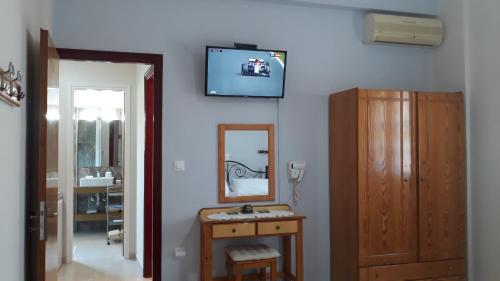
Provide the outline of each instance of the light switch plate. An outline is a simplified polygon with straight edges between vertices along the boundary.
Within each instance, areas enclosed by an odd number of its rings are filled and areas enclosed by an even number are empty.
[[[186,254],[186,249],[183,247],[178,247],[176,248],[175,249],[175,257],[179,258],[186,257],[187,253]]]
[[[185,161],[183,160],[175,160],[174,163],[174,171],[179,172],[184,172],[185,170]]]

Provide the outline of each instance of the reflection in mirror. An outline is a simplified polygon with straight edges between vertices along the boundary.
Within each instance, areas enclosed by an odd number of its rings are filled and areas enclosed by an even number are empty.
[[[124,91],[104,90],[103,91],[95,90],[74,90],[75,124],[75,143],[76,163],[75,180],[79,183],[81,178],[100,176],[105,176],[105,172],[110,172],[114,178],[120,178],[122,175],[122,164],[124,120]]]
[[[268,131],[228,131],[225,132],[226,186],[225,193],[227,197],[249,196],[258,195],[268,195],[269,191],[267,171],[268,171]]]
[[[274,200],[274,129],[273,125],[237,125],[221,124],[219,127],[219,198],[220,203],[235,202],[270,201]]]
[[[84,167],[121,167],[121,141],[122,121],[118,120],[104,121],[101,118],[93,121],[87,120],[77,120],[77,163],[79,168]]]

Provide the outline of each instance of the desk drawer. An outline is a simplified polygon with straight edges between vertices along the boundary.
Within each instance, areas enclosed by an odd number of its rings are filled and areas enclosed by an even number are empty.
[[[261,235],[286,234],[289,233],[296,233],[298,230],[298,225],[297,221],[277,221],[275,222],[264,222],[258,223],[258,234]]]
[[[213,238],[227,238],[236,237],[255,236],[255,223],[236,223],[232,224],[221,224],[213,226],[213,235],[212,233]]]

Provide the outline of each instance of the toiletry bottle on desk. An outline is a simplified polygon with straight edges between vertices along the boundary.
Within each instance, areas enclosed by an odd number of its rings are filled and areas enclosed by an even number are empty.
[[[98,178],[102,177],[100,175],[100,171],[98,170],[97,169],[96,177]]]
[[[109,171],[105,172],[105,177],[107,178],[111,178],[112,176],[112,172],[108,170]]]

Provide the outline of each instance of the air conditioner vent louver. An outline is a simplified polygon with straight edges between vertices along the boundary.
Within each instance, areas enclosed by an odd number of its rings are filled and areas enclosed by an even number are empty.
[[[376,14],[368,14],[365,19],[365,43],[373,43],[377,42],[386,43],[392,43],[429,46],[438,46],[442,44],[444,30],[442,22],[437,19],[410,17]]]

